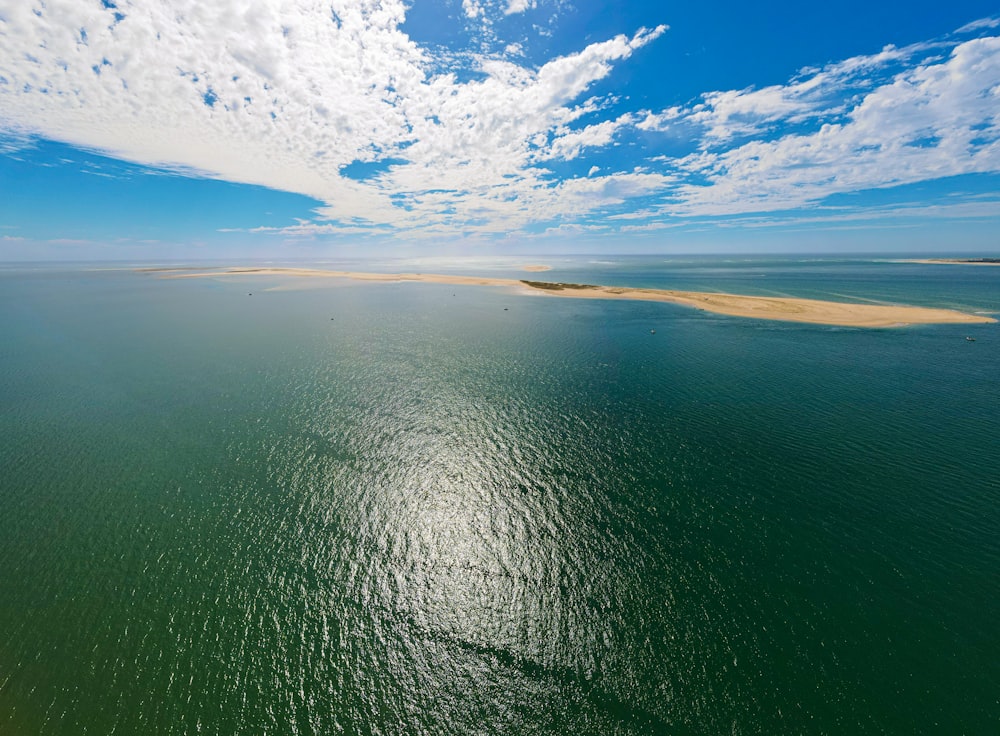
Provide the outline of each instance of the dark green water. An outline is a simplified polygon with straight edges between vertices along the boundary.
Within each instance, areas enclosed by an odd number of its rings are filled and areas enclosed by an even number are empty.
[[[489,288],[425,284],[371,285],[268,291],[283,279],[168,281],[134,273],[12,268],[0,272],[0,734],[554,734],[997,733],[1000,717],[1000,330],[997,325],[860,330],[723,318],[670,305],[524,297]],[[869,298],[1000,312],[1000,269],[844,262],[618,260],[611,264],[563,260],[552,280]]]

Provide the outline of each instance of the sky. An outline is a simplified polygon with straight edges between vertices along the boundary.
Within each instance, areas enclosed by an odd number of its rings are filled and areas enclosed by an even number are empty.
[[[836,3],[488,0],[0,0],[0,259],[311,257],[374,253],[747,252],[1000,252],[1000,8],[995,1],[845,0]]]

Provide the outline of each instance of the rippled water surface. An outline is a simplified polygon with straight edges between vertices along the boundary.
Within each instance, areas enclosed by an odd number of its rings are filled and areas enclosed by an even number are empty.
[[[1000,719],[1000,474],[1000,330],[996,324],[859,330],[726,318],[664,304],[520,296],[500,289],[429,284],[306,283],[280,278],[166,280],[131,272],[17,267],[0,272],[0,734],[440,734],[993,733]],[[1000,269],[857,262],[561,260],[551,280],[883,300],[1000,312]],[[478,263],[464,269],[506,276],[510,265]]]

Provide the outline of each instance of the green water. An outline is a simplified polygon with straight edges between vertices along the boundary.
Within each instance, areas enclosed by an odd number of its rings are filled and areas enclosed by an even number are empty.
[[[12,267],[0,272],[0,734],[555,734],[996,733],[1000,719],[1000,370],[1000,330],[996,324],[859,330],[725,318],[662,304],[523,297],[490,287],[346,283],[275,291],[288,280],[164,280],[123,271]],[[563,260],[552,280],[869,298],[1000,312],[1000,269],[847,262],[617,260],[611,263]]]

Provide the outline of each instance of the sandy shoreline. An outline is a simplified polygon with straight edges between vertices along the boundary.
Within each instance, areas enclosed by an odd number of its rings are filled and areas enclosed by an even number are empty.
[[[834,302],[798,298],[750,296],[721,293],[696,292],[544,282],[501,278],[417,273],[390,274],[295,268],[229,268],[209,271],[191,272],[179,269],[145,270],[145,273],[158,273],[164,278],[200,278],[242,276],[287,276],[313,278],[339,278],[377,282],[401,282],[408,281],[462,285],[494,286],[512,288],[528,293],[561,297],[601,299],[622,299],[674,303],[729,316],[853,327],[891,327],[915,324],[978,323],[996,322],[994,318],[951,310],[900,305],[882,305]]]
[[[907,259],[900,262],[906,263],[937,264],[963,265],[982,266],[1000,266],[1000,260],[957,259],[934,258],[930,259]]]

